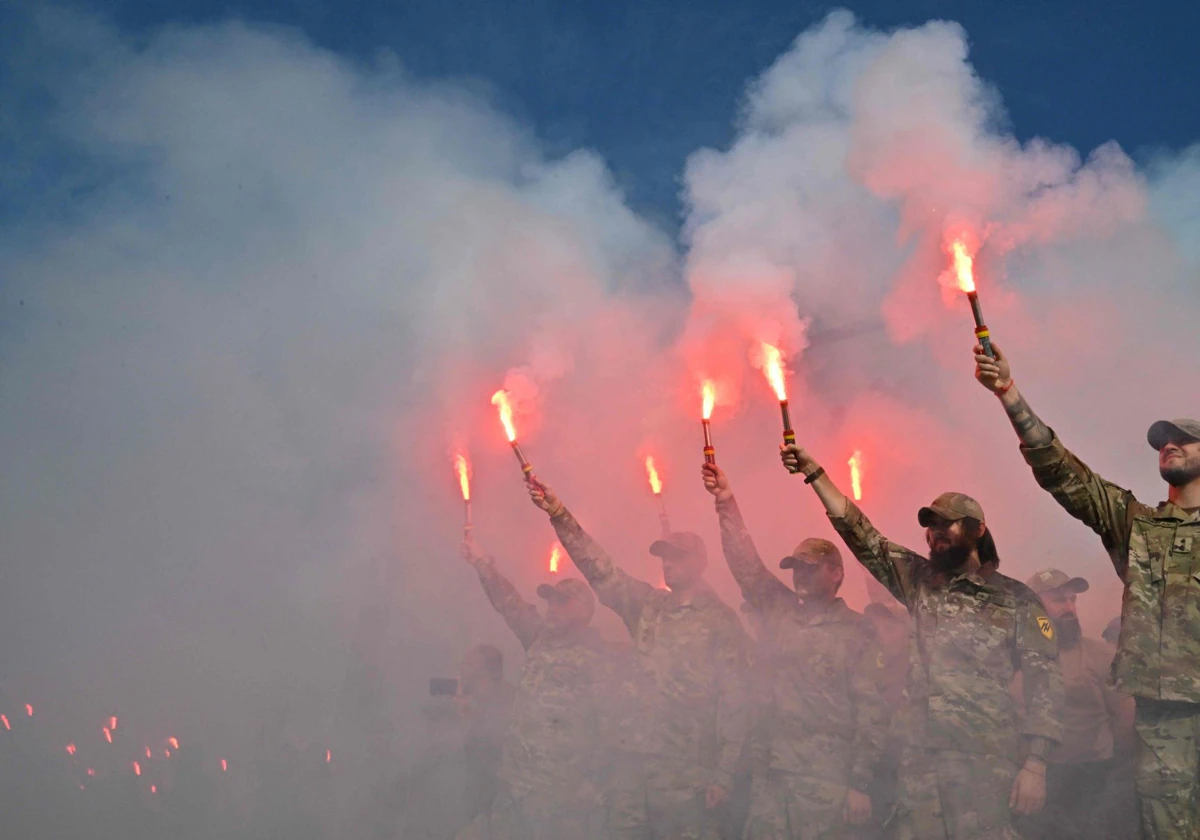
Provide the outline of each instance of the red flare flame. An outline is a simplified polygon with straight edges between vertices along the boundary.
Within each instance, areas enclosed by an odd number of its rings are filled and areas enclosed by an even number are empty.
[[[460,452],[455,454],[455,469],[459,480],[462,496],[465,501],[470,501],[470,465],[465,454]]]
[[[513,413],[508,392],[502,389],[494,393],[490,401],[498,408],[500,420],[505,430],[506,436],[510,443],[515,441],[517,437],[513,417]]]
[[[109,720],[109,727],[112,731],[116,731],[118,727],[118,718],[115,716],[111,716]]]
[[[783,401],[787,400],[785,377],[785,369],[781,352],[778,348],[770,344],[763,342],[761,346],[763,357],[762,369],[768,381],[778,400]]]
[[[103,733],[108,743],[112,745],[113,741],[111,730],[107,727],[103,727]]]
[[[179,743],[176,737],[171,737],[167,739],[167,743],[174,749],[179,750]]]
[[[649,481],[652,491],[655,495],[661,495],[663,486],[659,474],[652,456],[647,456],[645,460],[645,465]]]
[[[157,786],[155,785],[151,785],[150,790],[151,794],[156,794],[157,792]]]
[[[551,547],[548,566],[550,574],[558,574],[562,551],[561,547],[557,542]]]
[[[66,751],[70,756],[74,756],[76,753],[76,745],[73,743],[68,743],[66,746]]]
[[[95,776],[95,772],[94,768],[86,768],[86,773],[89,777],[94,776]]]
[[[227,760],[225,759],[221,759],[221,768],[223,772],[227,772],[228,767],[227,766]]]
[[[0,714],[0,723],[2,723],[6,730],[11,731],[11,726],[7,717],[5,714]]]
[[[862,451],[856,450],[851,457],[848,462],[850,469],[852,492],[854,500],[859,501],[862,499]]]
[[[132,763],[132,767],[136,777],[141,775],[141,767],[138,761],[134,760]]]
[[[973,256],[968,250],[966,242],[961,238],[954,241],[951,246],[955,273],[960,290],[966,293],[974,292],[976,289],[973,272]]]
[[[149,746],[145,747],[145,755],[147,759],[152,759],[152,750],[148,747]]]
[[[711,381],[707,380],[702,383],[702,417],[705,421],[711,419],[712,412],[715,405],[715,384]]]
[[[32,717],[34,713],[34,710],[32,704],[26,703],[25,707],[27,714],[27,716]]]
[[[326,756],[326,761],[327,763],[331,763],[331,750],[327,749]]]

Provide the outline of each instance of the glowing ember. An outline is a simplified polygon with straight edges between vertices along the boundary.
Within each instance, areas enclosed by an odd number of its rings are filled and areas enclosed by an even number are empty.
[[[132,767],[136,777],[141,775],[141,767],[138,761],[134,760],[132,763]]]
[[[111,744],[113,743],[113,739],[111,730],[107,727],[103,727],[103,733],[108,743]]]
[[[66,752],[73,757],[76,753],[76,745],[73,743],[68,743],[66,746]]]
[[[95,772],[94,768],[87,768],[86,773],[89,776],[95,776]]]
[[[559,567],[562,551],[561,546],[556,542],[551,548],[549,559],[549,572],[556,575],[559,571]]]
[[[25,707],[27,714],[27,716],[32,717],[34,713],[33,706],[27,703]]]
[[[331,762],[331,750],[327,749],[326,756],[326,762],[329,763]]]
[[[164,757],[169,759],[171,756],[171,752],[169,749],[165,749],[164,752]]]
[[[221,768],[223,772],[227,772],[228,767],[227,764],[227,760],[225,759],[221,759]]]
[[[763,370],[778,400],[783,401],[787,399],[785,379],[785,372],[782,355],[778,348],[764,342],[761,346],[763,357]]]
[[[179,743],[176,737],[171,737],[167,739],[167,743],[174,749],[179,750]]]
[[[968,293],[974,292],[976,288],[973,273],[973,255],[969,252],[965,237],[960,237],[951,244],[952,254],[957,282],[961,291]]]
[[[645,460],[645,465],[647,472],[650,485],[653,493],[656,495],[662,494],[662,482],[658,473],[652,456],[647,456]]]
[[[6,730],[11,731],[11,726],[9,720],[5,714],[0,714],[0,723],[2,723]]]
[[[856,450],[848,462],[850,469],[852,492],[854,500],[859,501],[862,499],[862,488],[861,484],[862,472],[862,455],[861,451]]]
[[[151,785],[150,790],[151,794],[156,794],[157,792],[157,786],[155,785]]]
[[[715,403],[715,385],[710,381],[705,381],[702,386],[702,418],[706,420],[710,420]]]
[[[455,469],[459,480],[462,496],[464,500],[470,500],[470,466],[464,453],[459,453],[455,455]]]
[[[112,731],[116,731],[118,727],[118,718],[115,716],[111,716],[109,720],[109,727]]]
[[[152,753],[151,748],[147,747],[145,747],[145,755],[147,759],[152,759]]]
[[[517,437],[513,419],[513,413],[509,398],[508,392],[502,389],[494,394],[491,399],[492,404],[497,406],[501,422],[504,427],[509,442],[515,441]]]

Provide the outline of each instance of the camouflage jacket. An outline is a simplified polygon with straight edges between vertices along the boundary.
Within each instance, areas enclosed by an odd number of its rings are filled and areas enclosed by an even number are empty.
[[[795,592],[767,569],[757,552],[734,499],[716,502],[725,557],[746,601],[762,616],[764,634],[770,639],[771,681],[767,729],[770,745],[770,767],[787,772],[815,776],[867,791],[884,751],[888,711],[879,690],[883,665],[882,649],[862,624],[862,617],[838,598],[824,610],[807,610],[799,603]]]
[[[524,601],[510,581],[498,572],[490,559],[476,568],[490,601],[525,648],[527,655],[513,708],[511,725],[504,742],[500,776],[518,798],[536,791],[558,801],[567,801],[584,779],[598,784],[606,763],[601,730],[605,689],[611,678],[611,660],[605,644],[593,627],[573,636],[559,636],[545,632],[544,621],[534,604]]]
[[[621,725],[615,735],[617,749],[657,757],[666,765],[690,772],[699,769],[710,782],[730,787],[748,727],[743,683],[748,662],[749,641],[735,612],[705,586],[688,601],[630,576],[615,565],[610,557],[586,532],[566,509],[551,519],[561,543],[603,604],[619,614],[633,639],[634,650],[627,677],[621,681],[615,714]]]
[[[1096,475],[1055,437],[1046,447],[1021,449],[1040,486],[1050,492],[1066,511],[1094,530],[1100,537],[1118,574],[1124,583],[1121,631],[1112,674],[1121,690],[1138,697],[1200,704],[1200,512],[1188,512],[1167,501],[1154,508],[1140,502],[1129,492]]]
[[[846,515],[830,520],[858,560],[907,607],[911,615],[908,702],[892,724],[908,745],[1006,756],[1015,761],[1021,759],[1021,736],[1056,742],[1062,738],[1059,711],[1063,702],[1063,685],[1053,627],[1036,595],[1025,585],[993,570],[989,575],[976,570],[945,580],[922,555],[884,539],[854,503],[848,501]],[[1021,718],[1008,689],[1017,670],[1023,672],[1026,714]]]

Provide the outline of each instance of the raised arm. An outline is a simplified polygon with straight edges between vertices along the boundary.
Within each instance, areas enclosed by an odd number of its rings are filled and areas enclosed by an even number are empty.
[[[646,601],[653,596],[655,589],[649,583],[636,579],[619,568],[599,544],[588,534],[547,485],[540,480],[526,483],[533,503],[547,513],[562,545],[576,566],[588,581],[601,603],[618,613],[632,633]]]
[[[494,560],[482,552],[471,534],[463,539],[462,556],[476,571],[484,590],[493,606],[526,649],[532,645],[543,628],[543,620],[534,604],[524,600],[510,581],[496,569]]]
[[[997,395],[1021,441],[1021,450],[1039,485],[1050,493],[1067,512],[1094,530],[1102,539],[1119,574],[1124,577],[1131,506],[1138,504],[1130,492],[1102,478],[1062,445],[1055,434],[1037,417],[1015,385],[1007,357],[993,344],[997,359],[988,358],[976,345],[976,377],[983,386]]]
[[[902,603],[908,604],[914,589],[914,576],[920,563],[924,562],[921,556],[910,550],[889,541],[878,532],[859,508],[840,491],[829,476],[803,448],[793,444],[781,447],[781,458],[788,472],[805,475],[805,483],[811,485],[824,506],[832,524],[859,562]]]
[[[788,602],[795,602],[795,593],[770,571],[761,558],[746,527],[726,476],[721,468],[712,463],[702,466],[702,476],[706,490],[713,495],[720,526],[723,551],[730,570],[746,601],[759,611],[764,611],[769,604],[783,599]]]

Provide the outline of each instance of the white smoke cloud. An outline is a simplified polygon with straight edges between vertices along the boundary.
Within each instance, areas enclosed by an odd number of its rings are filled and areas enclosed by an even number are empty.
[[[0,630],[33,643],[2,654],[8,673],[54,672],[101,701],[218,729],[291,698],[294,716],[328,734],[360,625],[364,592],[386,593],[393,629],[385,652],[395,696],[410,699],[474,640],[507,637],[456,553],[462,512],[448,452],[466,446],[473,457],[476,533],[527,593],[543,579],[552,533],[528,502],[488,397],[519,380],[529,396],[518,430],[536,470],[631,571],[658,580],[645,549],[659,527],[640,457],[655,454],[674,527],[699,530],[716,549],[715,518],[699,483],[698,375],[718,376],[725,387],[713,422],[718,461],[727,468],[768,563],[808,535],[832,535],[812,494],[778,467],[779,410],[751,359],[761,341],[779,344],[791,358],[791,412],[799,436],[846,487],[849,456],[864,452],[864,508],[900,542],[920,542],[914,510],[949,486],[975,494],[987,510],[1009,573],[1021,578],[1050,563],[1092,578],[1084,619],[1095,629],[1115,611],[1115,582],[1097,542],[1033,486],[999,407],[971,380],[971,318],[961,298],[946,306],[939,285],[946,225],[975,224],[986,240],[977,260],[983,308],[1030,401],[1090,463],[1151,501],[1162,493],[1143,434],[1157,416],[1193,415],[1199,248],[1195,149],[1140,170],[1114,145],[1085,154],[1045,141],[1018,144],[1007,132],[1000,96],[973,73],[962,29],[944,21],[889,33],[868,31],[840,11],[806,33],[749,87],[731,147],[696,151],[685,168],[685,259],[677,260],[671,237],[630,210],[596,152],[547,157],[530,130],[499,113],[475,86],[412,80],[395,57],[360,66],[315,47],[294,32],[242,23],[170,27],[135,40],[79,16],[44,17],[35,39],[77,73],[40,65],[56,107],[45,138],[87,162],[88,182],[60,212],[0,230],[3,324],[0,508],[11,564]],[[711,577],[731,602],[739,596],[717,562]],[[847,596],[862,604],[862,579],[850,577]]]

